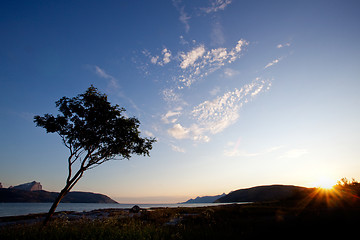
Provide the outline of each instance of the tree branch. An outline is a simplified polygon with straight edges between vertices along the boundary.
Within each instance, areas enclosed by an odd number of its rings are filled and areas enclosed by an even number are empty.
[[[70,191],[74,186],[80,179],[82,177],[85,170],[81,170],[81,169],[77,172],[79,173],[80,171],[80,175],[78,175],[76,179],[73,179],[74,183],[73,181],[70,186],[67,191],[67,192],[71,192]]]
[[[74,153],[71,153],[68,159],[68,174],[67,181],[66,179],[67,185],[70,181],[70,180],[72,173],[72,164],[76,161],[76,157],[74,161],[71,161],[73,156],[74,156]]]

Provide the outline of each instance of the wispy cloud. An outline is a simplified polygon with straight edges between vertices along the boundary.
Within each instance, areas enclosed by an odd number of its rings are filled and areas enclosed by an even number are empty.
[[[186,87],[190,87],[193,83],[207,76],[222,67],[239,59],[244,49],[249,43],[249,42],[243,39],[240,39],[233,48],[227,49],[229,48],[218,47],[220,48],[207,49],[204,44],[200,44],[185,52],[181,51],[174,55],[179,57],[172,57],[172,53],[168,48],[164,48],[161,53],[162,57],[158,55],[152,55],[149,51],[145,50],[142,53],[150,59],[150,63],[160,66],[164,66],[172,61],[174,63],[169,65],[175,70],[173,71],[174,75],[169,77],[176,82],[177,89],[180,90]],[[228,76],[237,72],[228,70],[227,72]],[[175,93],[174,87],[172,92]]]
[[[218,20],[213,23],[211,35],[211,44],[214,45],[223,45],[225,42],[225,37],[223,32],[223,28],[219,20]]]
[[[161,93],[163,98],[167,103],[172,104],[183,105],[187,105],[187,104],[182,98],[180,94],[181,93],[176,92],[175,90],[171,88],[163,89]]]
[[[277,47],[278,48],[288,47],[292,44],[288,43],[284,43],[286,44],[278,44]]]
[[[240,148],[239,140],[237,143],[231,142],[230,142],[226,145],[228,146],[224,151],[224,156],[231,157],[255,157],[264,155],[276,152],[283,148],[285,146],[279,145],[281,146],[276,146],[257,152],[249,152]]]
[[[249,44],[246,40],[240,39],[237,43],[235,47],[231,49],[223,48],[217,48],[209,50],[205,49],[204,45],[198,46],[186,53],[181,53],[180,55],[182,59],[180,66],[184,73],[177,77],[180,86],[178,88],[189,87],[196,81],[210,74],[223,66],[228,63],[231,63],[240,58],[243,48]]]
[[[244,150],[236,149],[225,149],[224,152],[224,156],[229,157],[255,157],[260,155],[263,153],[250,153]]]
[[[99,77],[109,80],[109,87],[112,88],[118,89],[119,87],[117,79],[111,75],[107,73],[103,69],[96,65],[93,67],[95,68],[95,72]]]
[[[275,64],[276,64],[283,58],[279,58],[274,60],[273,61],[268,63],[264,68],[265,69],[266,69],[274,65]]]
[[[238,119],[239,115],[239,111],[243,104],[247,103],[260,92],[264,89],[264,86],[269,84],[269,80],[264,80],[260,78],[257,78],[249,84],[244,85],[242,88],[227,92],[222,96],[216,98],[211,101],[206,101],[200,104],[194,108],[192,112],[193,116],[197,121],[199,125],[204,128],[206,132],[213,134],[219,133],[232,124]]]
[[[228,77],[232,77],[240,73],[239,72],[239,71],[229,68],[225,68],[224,71],[225,76]]]
[[[116,78],[109,74],[103,69],[96,65],[95,66],[91,66],[91,68],[93,67],[95,71],[96,74],[100,77],[109,81],[107,86],[109,89],[109,90],[114,92],[115,91],[117,96],[122,98],[129,102],[132,107],[137,111],[140,113],[141,112],[140,108],[136,105],[134,101],[121,91],[120,87]]]
[[[216,12],[220,10],[224,10],[230,3],[231,5],[232,0],[211,0],[210,3],[211,4],[210,6],[205,8],[201,8],[202,11],[208,14],[214,12]]]
[[[154,134],[152,132],[145,130],[144,132],[146,136],[150,137],[154,137]]]
[[[184,36],[180,35],[179,39],[180,41],[179,40],[180,44],[184,45],[189,44],[189,42],[185,40]]]
[[[179,13],[180,14],[179,18],[180,22],[182,22],[183,23],[185,28],[185,32],[188,33],[190,29],[190,26],[188,21],[192,18],[185,12],[185,6],[181,6],[182,2],[182,0],[172,0],[173,4]]]
[[[304,155],[308,154],[310,152],[306,149],[295,148],[287,151],[278,158],[282,158],[290,159],[294,158],[299,158],[303,156]]]
[[[215,96],[219,93],[220,89],[221,88],[217,86],[217,87],[214,88],[209,92],[211,96]]]
[[[171,111],[171,110],[167,112],[167,113],[163,115],[161,119],[164,123],[168,124],[171,123],[175,123],[177,121],[177,117],[182,114],[181,113],[182,107],[179,107],[173,111]]]
[[[180,147],[173,144],[170,144],[171,147],[173,151],[183,153],[187,152],[186,151],[185,149]]]
[[[250,83],[243,86],[242,88],[227,92],[223,95],[211,100],[205,101],[194,107],[190,114],[191,118],[195,121],[188,128],[178,123],[174,124],[168,131],[169,135],[177,139],[191,139],[195,141],[199,141],[206,142],[210,141],[210,136],[221,132],[228,127],[236,122],[239,117],[239,112],[243,105],[249,102],[258,94],[271,86],[271,81],[257,78]],[[178,113],[171,112],[168,114],[174,116]]]

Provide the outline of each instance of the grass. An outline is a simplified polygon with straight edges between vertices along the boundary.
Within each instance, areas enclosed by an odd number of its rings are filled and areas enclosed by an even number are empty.
[[[360,219],[360,206],[351,206],[331,208],[323,206],[314,206],[300,207],[298,203],[290,202],[267,203],[242,205],[232,205],[197,208],[167,208],[150,211],[143,211],[140,216],[130,216],[124,212],[110,212],[109,217],[99,219],[81,218],[73,220],[66,215],[56,218],[46,227],[42,229],[40,223],[0,227],[0,239],[37,239],[41,240],[62,239],[90,240],[95,239],[224,239],[258,239],[265,238],[288,239],[319,238],[324,239],[328,237],[339,237],[354,236],[358,235],[357,225]]]

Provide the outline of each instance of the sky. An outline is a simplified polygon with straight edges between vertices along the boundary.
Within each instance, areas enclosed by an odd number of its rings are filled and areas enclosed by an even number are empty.
[[[312,187],[327,179],[335,182],[343,177],[358,179],[360,172],[360,26],[360,1],[278,1],[213,0],[105,1],[0,1],[0,127],[0,181],[4,187],[39,180],[46,191],[59,191],[65,186],[68,151],[57,134],[47,134],[44,129],[35,127],[33,115],[58,114],[55,102],[64,96],[73,97],[85,91],[92,84],[108,96],[109,101],[126,109],[126,116],[139,118],[142,137],[156,137],[150,157],[134,156],[129,160],[111,161],[86,172],[73,190],[103,193],[122,203],[175,203],[199,196],[227,193],[234,190],[261,185],[284,184]]]

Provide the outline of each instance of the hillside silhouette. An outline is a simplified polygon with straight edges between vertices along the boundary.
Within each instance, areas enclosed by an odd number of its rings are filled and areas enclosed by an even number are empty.
[[[241,189],[231,192],[225,196],[221,197],[214,202],[221,203],[244,202],[254,202],[275,201],[282,200],[291,198],[300,194],[302,195],[307,193],[311,191],[310,189],[303,187],[296,186],[290,185],[270,185],[266,186],[258,186],[250,188],[245,189]]]
[[[50,192],[42,190],[40,191],[30,191],[14,189],[10,188],[11,189],[6,189],[2,188],[4,189],[0,189],[0,202],[53,202],[56,198],[58,194],[57,192]],[[68,193],[68,195],[62,199],[61,203],[118,203],[109,197],[105,195],[96,193],[88,192],[84,192],[75,191]]]

